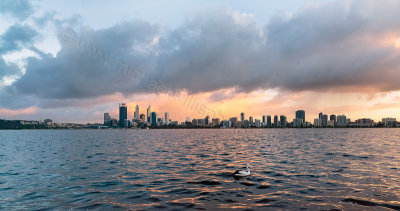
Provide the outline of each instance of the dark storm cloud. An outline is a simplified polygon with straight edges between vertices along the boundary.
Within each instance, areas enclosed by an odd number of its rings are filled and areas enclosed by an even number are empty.
[[[15,17],[20,20],[24,20],[34,13],[34,11],[32,6],[28,0],[1,0],[0,3],[0,13],[2,13],[10,15],[13,17]]]
[[[351,91],[371,86],[378,91],[396,90],[400,89],[399,77],[400,56],[394,42],[384,43],[385,39],[400,38],[400,25],[398,21],[400,17],[400,1],[389,1],[384,4],[374,1],[337,1],[303,9],[292,15],[277,15],[261,28],[249,17],[230,10],[215,10],[186,21],[182,26],[172,30],[165,31],[160,26],[138,21],[121,23],[107,29],[99,30],[83,29],[77,32],[69,31],[60,31],[62,48],[55,57],[43,55],[39,58],[30,58],[27,63],[26,74],[13,84],[2,91],[20,96],[33,96],[43,101],[35,104],[44,107],[66,105],[69,99],[93,98],[116,93],[122,93],[126,95],[137,93],[157,93],[160,87],[174,87],[175,91],[185,90],[194,93],[234,88],[238,91],[246,92],[261,88],[276,88],[295,91],[304,90],[314,90],[319,91],[332,90]],[[223,94],[213,95],[214,100],[225,99]]]

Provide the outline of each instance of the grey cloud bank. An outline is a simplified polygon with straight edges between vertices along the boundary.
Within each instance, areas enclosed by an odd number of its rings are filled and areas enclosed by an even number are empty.
[[[229,9],[217,9],[191,18],[178,28],[167,30],[161,26],[143,21],[123,22],[102,30],[93,30],[89,28],[82,28],[73,32],[73,40],[60,39],[61,49],[54,57],[43,53],[40,58],[32,57],[27,60],[26,73],[10,86],[4,88],[0,93],[1,99],[14,99],[0,101],[0,107],[13,108],[36,106],[45,108],[50,107],[73,106],[84,100],[119,93],[126,95],[138,93],[152,93],[157,91],[148,87],[146,80],[134,80],[131,73],[136,71],[156,81],[160,85],[173,86],[176,92],[184,90],[193,93],[207,92],[229,88],[234,88],[239,92],[246,92],[258,89],[275,88],[292,91],[312,90],[316,91],[337,90],[352,91],[371,87],[377,91],[399,90],[400,66],[399,48],[392,44],[386,44],[381,41],[390,37],[400,37],[400,1],[389,1],[384,4],[377,1],[336,1],[302,9],[290,16],[284,15],[274,16],[264,27],[259,27],[252,18]],[[37,32],[28,26],[20,25],[12,25],[1,37],[0,55],[34,43]],[[0,78],[18,72],[15,65],[0,60]],[[129,65],[129,71],[120,71],[116,66],[118,62]],[[212,95],[213,100],[226,99],[221,93]],[[93,47],[98,52],[95,56],[92,51]],[[15,31],[19,32],[14,35],[8,34]]]

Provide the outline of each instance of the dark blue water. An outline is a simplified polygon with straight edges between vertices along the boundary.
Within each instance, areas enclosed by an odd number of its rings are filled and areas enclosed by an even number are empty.
[[[42,209],[53,210],[76,209],[115,210],[141,209],[148,210],[164,208],[169,209],[205,209],[209,210],[229,208],[263,210],[297,210],[301,209],[318,210],[343,209],[348,210],[400,210],[400,129],[312,129],[256,130],[234,129],[230,130],[44,130],[0,131],[0,210],[35,210]],[[236,180],[229,174],[236,169],[244,167],[246,163],[250,163],[252,174],[248,179]]]

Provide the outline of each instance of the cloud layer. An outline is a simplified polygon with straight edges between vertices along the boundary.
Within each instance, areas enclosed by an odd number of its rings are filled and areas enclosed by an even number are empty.
[[[274,88],[291,91],[300,91],[371,92],[399,90],[400,66],[400,23],[400,1],[395,0],[384,2],[354,0],[356,1],[337,1],[304,8],[291,15],[283,14],[274,16],[264,27],[259,27],[251,15],[227,9],[215,9],[191,18],[178,28],[170,29],[143,21],[122,22],[111,27],[99,30],[94,30],[87,27],[74,30],[67,28],[58,32],[61,49],[55,56],[46,54],[32,47],[39,33],[27,25],[14,24],[1,37],[0,55],[26,47],[34,50],[40,56],[28,58],[26,65],[26,73],[10,86],[4,88],[0,93],[1,98],[0,107],[11,108],[23,108],[31,106],[48,107],[58,107],[75,104],[79,101],[120,93],[127,95],[142,93],[166,92],[171,89],[177,92],[201,93],[233,88],[238,92],[249,92],[254,90]],[[14,74],[17,70],[15,64],[8,64],[0,59],[0,79],[4,76]],[[212,100],[226,99],[223,92],[216,92]],[[0,11],[12,13],[13,9],[5,9],[0,6]],[[17,17],[25,19],[27,13]]]

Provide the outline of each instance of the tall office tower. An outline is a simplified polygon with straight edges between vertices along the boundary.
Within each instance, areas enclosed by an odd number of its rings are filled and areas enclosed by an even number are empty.
[[[299,110],[295,112],[295,119],[293,121],[293,126],[296,127],[303,127],[305,124],[305,111],[303,110]]]
[[[152,126],[157,126],[158,125],[158,121],[157,114],[156,112],[151,112],[151,120],[150,121]]]
[[[251,117],[250,115],[249,120],[250,125],[253,125],[254,124],[253,119],[252,115]]]
[[[334,122],[334,126],[338,125],[337,124],[337,119],[336,115],[332,114],[331,116],[330,114],[330,121],[333,121]]]
[[[255,126],[258,128],[262,127],[261,126],[261,121],[259,119],[255,119]]]
[[[266,115],[263,115],[262,118],[262,122],[264,127],[266,124]]]
[[[111,115],[110,117],[109,113],[104,113],[104,125],[109,125],[111,120]]]
[[[147,122],[150,123],[151,123],[151,105],[149,105],[147,109]]]
[[[136,105],[134,115],[134,120],[139,120],[139,107],[140,106]]]
[[[338,115],[337,118],[337,126],[340,127],[346,127],[348,122],[345,115]]]
[[[274,127],[278,127],[278,117],[276,114],[274,117]]]
[[[297,112],[296,110],[295,116],[296,114],[296,119],[301,119],[304,121],[302,121],[304,124],[305,120],[305,111],[303,110],[298,110]]]
[[[240,114],[241,118],[241,122],[243,123],[245,119],[245,113],[243,112]]]
[[[169,125],[169,112],[165,112],[165,124],[168,125]]]
[[[281,123],[280,127],[285,128],[287,124],[287,120],[286,116],[282,115],[280,117],[280,123]]]
[[[140,114],[140,119],[142,122],[146,122],[146,115],[144,114]]]
[[[267,117],[267,127],[270,127],[268,128],[272,127],[272,124],[271,117],[269,114]]]
[[[322,127],[327,127],[328,119],[328,115],[324,114],[322,117],[322,121],[321,124],[322,122]]]
[[[207,116],[205,118],[205,124],[206,126],[210,124],[210,118],[211,117]]]
[[[125,103],[120,103],[119,106],[119,121],[120,127],[124,127],[125,125],[125,120],[127,120],[127,107]]]

